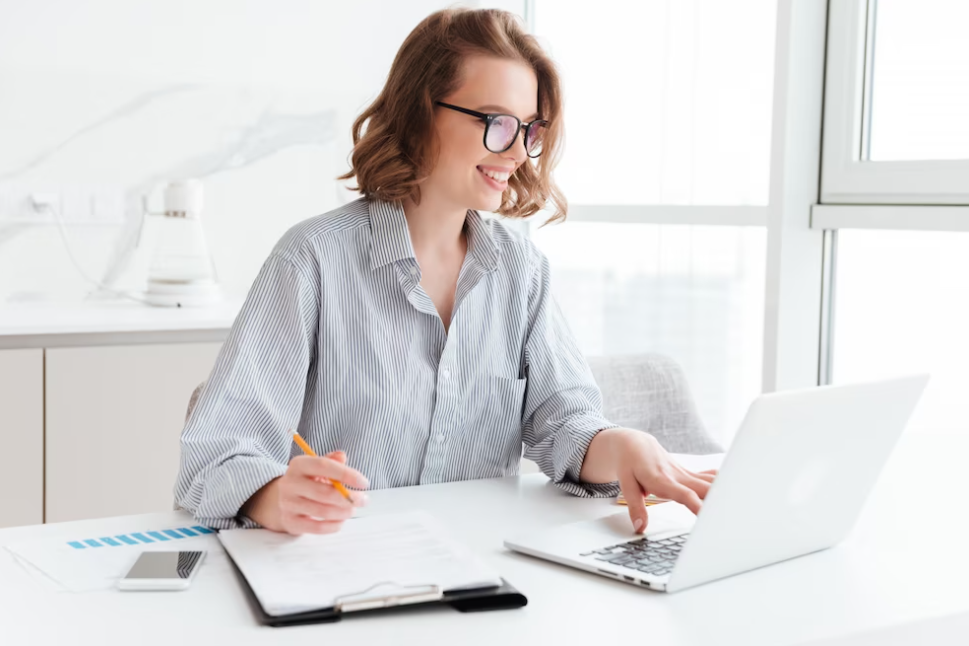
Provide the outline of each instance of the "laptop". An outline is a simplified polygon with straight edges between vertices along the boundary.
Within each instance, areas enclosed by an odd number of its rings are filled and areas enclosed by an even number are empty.
[[[509,549],[658,591],[673,592],[825,549],[842,541],[851,529],[927,383],[929,375],[918,375],[869,383],[811,388],[760,395],[751,405],[697,517],[676,502],[650,506],[646,535],[634,535],[627,511],[597,519],[561,526],[504,541]]]

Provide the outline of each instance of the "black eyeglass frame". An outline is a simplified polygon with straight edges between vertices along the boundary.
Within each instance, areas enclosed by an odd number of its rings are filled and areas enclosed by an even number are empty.
[[[522,131],[523,142],[525,145],[526,154],[533,159],[538,158],[541,154],[541,149],[537,154],[533,155],[528,151],[527,144],[527,140],[528,129],[534,124],[539,124],[547,127],[548,121],[544,119],[536,119],[527,123],[523,123],[520,119],[513,115],[498,113],[484,113],[457,106],[440,101],[436,101],[437,105],[443,107],[473,116],[483,121],[486,125],[483,137],[483,144],[485,148],[491,152],[498,154],[505,152],[513,147],[518,138],[517,133],[512,139],[508,146],[501,150],[493,150],[487,147],[487,135],[494,119],[501,117],[508,117],[518,122],[518,131]]]

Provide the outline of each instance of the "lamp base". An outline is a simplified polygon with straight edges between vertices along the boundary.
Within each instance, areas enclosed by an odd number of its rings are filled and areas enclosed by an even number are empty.
[[[219,284],[211,280],[195,281],[149,280],[145,298],[150,305],[161,307],[204,307],[222,301],[222,294]]]

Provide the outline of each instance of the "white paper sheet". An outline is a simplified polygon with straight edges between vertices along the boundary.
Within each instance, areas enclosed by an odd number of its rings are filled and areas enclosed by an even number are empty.
[[[361,594],[378,584],[397,589],[433,585],[440,586],[442,590],[494,586],[502,584],[499,574],[463,546],[448,537],[442,527],[427,512],[419,512],[379,515],[348,520],[338,533],[327,535],[305,535],[296,537],[260,529],[223,531],[219,535],[220,541],[245,576],[264,609],[274,615],[333,607],[341,597]]]

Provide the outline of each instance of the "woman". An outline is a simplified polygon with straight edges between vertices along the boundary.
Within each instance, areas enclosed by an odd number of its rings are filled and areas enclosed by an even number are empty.
[[[294,227],[277,244],[254,283],[183,434],[177,501],[201,522],[216,527],[260,526],[293,534],[335,532],[367,498],[361,491],[346,499],[329,483],[333,479],[356,489],[393,487],[518,474],[522,448],[557,485],[576,495],[616,495],[619,486],[631,503],[647,492],[679,501],[697,513],[714,474],[689,472],[675,463],[650,434],[616,427],[602,417],[599,390],[550,294],[548,262],[530,241],[478,216],[477,209],[525,218],[551,203],[557,218],[565,217],[566,203],[550,178],[562,137],[560,87],[554,65],[512,14],[491,10],[445,10],[424,19],[402,44],[381,95],[355,122],[352,170],[340,179],[355,178],[363,198]],[[298,431],[324,457],[305,457],[292,442],[292,428]],[[644,532],[648,516],[643,504],[628,505],[634,531]]]

